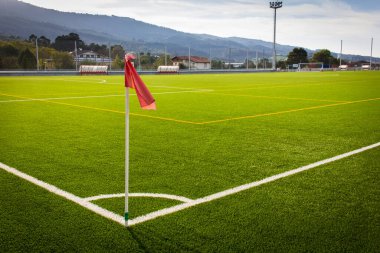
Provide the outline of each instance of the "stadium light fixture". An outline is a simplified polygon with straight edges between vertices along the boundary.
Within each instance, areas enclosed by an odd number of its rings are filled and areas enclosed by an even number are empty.
[[[274,9],[274,33],[273,50],[273,54],[272,69],[275,70],[276,70],[276,15],[277,9],[282,7],[283,3],[282,1],[276,1],[274,2],[270,2],[270,8]]]

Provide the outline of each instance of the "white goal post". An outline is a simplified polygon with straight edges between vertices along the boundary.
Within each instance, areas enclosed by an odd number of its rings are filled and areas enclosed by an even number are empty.
[[[313,62],[309,63],[299,63],[298,66],[298,70],[299,72],[304,71],[322,71],[323,69],[324,63],[322,62]]]
[[[81,65],[79,69],[79,71],[81,75],[86,74],[108,74],[108,66],[104,65]]]

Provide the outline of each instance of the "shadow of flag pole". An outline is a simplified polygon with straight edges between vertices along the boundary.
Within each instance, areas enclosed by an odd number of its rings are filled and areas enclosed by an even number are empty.
[[[132,54],[126,54],[124,59],[125,65],[124,69],[126,94],[125,95],[125,210],[124,214],[125,220],[125,226],[128,227],[129,213],[128,199],[129,191],[129,112],[130,108],[129,95],[129,88],[135,89],[140,105],[142,109],[151,110],[156,110],[155,100],[138,74],[131,62],[136,57]]]

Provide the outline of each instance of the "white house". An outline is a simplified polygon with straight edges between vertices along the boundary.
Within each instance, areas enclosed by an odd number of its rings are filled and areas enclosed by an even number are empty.
[[[211,67],[211,65],[209,59],[205,57],[194,56],[190,56],[190,68],[192,69],[199,70],[203,70],[210,69]],[[180,66],[180,64],[184,65],[187,68],[189,68],[189,56],[177,56],[173,58],[172,59],[173,65],[176,66]]]

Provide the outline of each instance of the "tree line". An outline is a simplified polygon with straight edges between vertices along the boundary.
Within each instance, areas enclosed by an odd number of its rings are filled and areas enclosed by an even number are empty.
[[[109,52],[109,47],[106,45],[101,45],[93,43],[89,44],[85,44],[78,34],[74,33],[70,33],[66,35],[57,36],[53,42],[45,36],[41,36],[39,37],[33,34],[26,40],[11,38],[11,40],[0,40],[0,69],[16,69],[35,70],[37,67],[37,59],[36,42],[38,45],[38,57],[40,69],[74,69],[75,67],[74,57],[75,43],[79,53],[83,50],[88,50],[93,51],[99,54],[108,56]],[[111,57],[116,60],[111,64],[118,69],[123,67],[124,48],[120,45],[111,45]],[[85,64],[89,64],[89,62],[84,62]]]
[[[319,62],[323,63],[324,67],[325,68],[329,68],[338,67],[340,63],[338,59],[333,56],[331,52],[327,49],[323,49],[318,51],[313,54],[311,58],[308,57],[308,55],[307,51],[303,48],[295,48],[288,54],[287,58],[286,62],[285,62],[287,66],[291,66],[295,64],[304,63],[308,63]]]
[[[87,44],[82,40],[78,34],[74,33],[68,33],[70,34],[57,36],[53,42],[45,36],[39,37],[32,33],[27,40],[22,40],[15,38],[8,40],[0,40],[0,69],[15,69],[36,70],[37,66],[37,62],[36,41],[38,45],[38,54],[40,70],[49,69],[75,69],[75,48],[79,56],[82,51],[92,51],[98,54],[108,57],[111,51],[112,69],[122,69],[124,66],[124,59],[125,51],[122,45],[101,45],[93,43]],[[165,61],[165,54],[152,54],[148,52],[139,52],[135,61],[135,66],[140,70],[146,70],[157,69],[158,66],[166,64],[173,65],[169,55],[167,55]],[[79,62],[77,64],[97,64],[90,60]]]
[[[124,65],[123,59],[125,51],[122,45],[116,45],[108,46],[103,44],[101,45],[93,43],[87,44],[75,33],[68,33],[70,34],[57,36],[53,42],[45,36],[38,37],[34,34],[30,35],[28,39],[23,41],[14,39],[7,41],[0,41],[0,69],[30,69],[35,70],[37,67],[37,62],[36,41],[38,45],[39,66],[41,70],[46,69],[75,69],[75,64],[73,52],[77,49],[78,55],[82,51],[86,50],[93,51],[101,55],[108,56],[111,51],[112,69],[122,69]],[[284,69],[295,64],[313,62],[322,62],[325,68],[335,67],[339,66],[339,60],[333,56],[329,50],[323,49],[316,52],[310,57],[304,48],[295,48],[287,55],[287,59],[278,62],[277,67]],[[148,70],[155,69],[161,65],[173,65],[169,55],[167,55],[165,61],[165,54],[154,54],[143,52],[138,52],[135,64],[138,70]],[[271,68],[272,63],[269,59],[263,58],[258,62],[249,60],[237,68],[246,68],[248,63],[248,68],[262,68]],[[215,59],[211,63],[212,69],[233,68],[221,60]],[[79,64],[95,64],[94,62],[86,61]],[[342,64],[347,63],[342,60]]]

